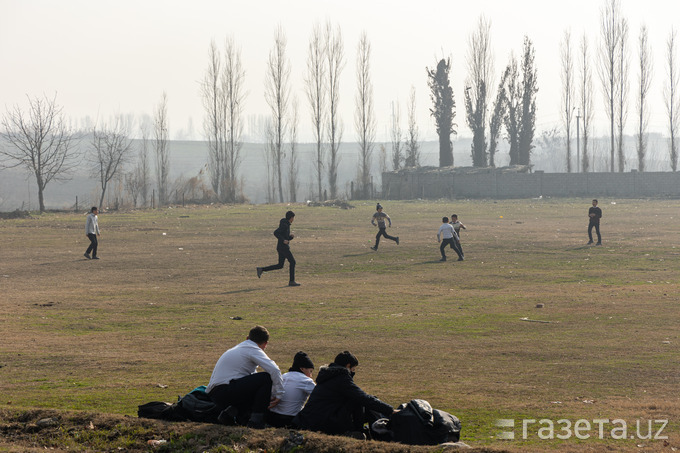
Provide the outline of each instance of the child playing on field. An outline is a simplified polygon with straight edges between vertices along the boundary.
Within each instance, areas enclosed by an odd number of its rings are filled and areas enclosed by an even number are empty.
[[[454,246],[454,241],[457,240],[457,235],[455,231],[453,226],[449,222],[448,217],[442,217],[442,224],[439,229],[437,234],[437,238],[438,242],[441,242],[440,251],[442,257],[440,261],[447,261],[445,250],[446,246],[449,245],[452,249],[456,250]]]
[[[452,214],[451,217],[451,222],[450,222],[453,227],[455,231],[457,236],[457,240],[453,242],[455,242],[453,247],[459,257],[459,261],[464,261],[464,255],[461,244],[460,239],[460,229],[466,229],[466,227],[458,220],[458,216],[456,214]]]
[[[385,220],[386,218],[391,228],[391,218],[387,214],[383,212],[383,207],[378,203],[376,207],[376,212],[373,216],[371,222],[374,226],[378,226],[379,230],[376,236],[376,240],[375,245],[370,249],[377,251],[381,235],[388,239],[395,241],[398,246],[399,244],[399,237],[392,237],[386,233],[386,228]]]

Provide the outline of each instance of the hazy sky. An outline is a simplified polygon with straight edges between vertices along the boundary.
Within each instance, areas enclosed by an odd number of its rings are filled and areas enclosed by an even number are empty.
[[[559,125],[560,93],[559,44],[566,29],[571,29],[574,49],[583,33],[587,34],[594,59],[599,40],[599,19],[603,1],[579,0],[558,3],[551,0],[412,1],[354,0],[204,0],[181,1],[175,0],[0,0],[0,109],[2,113],[16,104],[26,106],[26,96],[55,95],[69,117],[78,120],[87,116],[106,119],[115,114],[151,114],[164,90],[167,94],[171,137],[188,128],[192,120],[196,139],[202,137],[203,110],[198,87],[206,69],[208,49],[213,38],[221,48],[226,36],[232,36],[241,48],[247,80],[246,115],[265,115],[269,113],[264,97],[265,64],[273,44],[276,26],[281,25],[288,39],[293,93],[300,99],[301,141],[311,140],[309,116],[303,84],[308,41],[314,24],[327,21],[340,25],[344,39],[346,63],[340,86],[344,141],[353,141],[356,136],[353,125],[356,51],[361,31],[366,31],[372,47],[372,77],[379,140],[387,136],[392,101],[401,103],[403,127],[406,125],[406,101],[412,84],[416,88],[421,138],[436,137],[429,111],[430,105],[425,67],[432,67],[441,56],[452,56],[452,84],[457,105],[457,120],[460,134],[471,135],[464,121],[463,85],[467,72],[465,59],[468,39],[482,14],[490,20],[496,77],[506,65],[511,51],[520,56],[524,34],[534,40],[539,85],[537,131]],[[622,9],[630,24],[631,78],[628,131],[634,131],[637,41],[641,24],[648,25],[654,56],[654,78],[651,90],[651,131],[665,132],[665,111],[662,94],[666,71],[666,41],[673,26],[680,29],[680,6],[672,0],[622,0]],[[599,78],[594,72],[596,133],[605,133],[605,122]]]

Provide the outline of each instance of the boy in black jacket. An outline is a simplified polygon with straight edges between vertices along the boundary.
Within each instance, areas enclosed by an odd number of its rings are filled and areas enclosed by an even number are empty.
[[[357,358],[347,350],[337,355],[333,363],[326,367],[321,367],[316,380],[317,384],[303,409],[294,419],[293,423],[303,429],[317,431],[329,434],[352,434],[363,431],[363,426],[366,421],[374,421],[367,417],[370,411],[377,412],[375,419],[391,415],[394,411],[392,406],[383,402],[376,397],[367,394],[352,381],[358,362]]]
[[[284,261],[287,259],[289,263],[289,269],[290,273],[289,286],[300,286],[300,284],[295,281],[295,260],[290,250],[289,242],[294,238],[294,235],[290,233],[290,225],[294,222],[295,215],[293,211],[288,211],[283,219],[280,220],[279,227],[274,231],[274,235],[278,238],[277,246],[277,250],[279,258],[278,264],[265,267],[257,267],[256,269],[258,278],[260,278],[263,272],[280,269],[282,269],[284,265]]]

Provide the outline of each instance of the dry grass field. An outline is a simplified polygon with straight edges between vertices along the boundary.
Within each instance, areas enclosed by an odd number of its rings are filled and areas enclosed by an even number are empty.
[[[586,246],[588,200],[534,200],[429,202],[382,202],[394,225],[388,232],[401,238],[400,246],[383,239],[378,253],[369,249],[377,230],[370,225],[375,202],[356,202],[353,210],[299,205],[211,206],[100,214],[100,261],[85,260],[84,213],[49,213],[26,219],[0,220],[0,412],[37,408],[90,411],[104,414],[135,415],[138,405],[153,400],[171,401],[209,380],[213,365],[223,351],[245,338],[253,324],[266,325],[273,337],[266,351],[285,371],[297,350],[307,351],[319,368],[345,348],[355,353],[361,362],[355,380],[362,388],[395,406],[417,397],[458,416],[463,423],[462,440],[472,446],[515,451],[675,451],[680,448],[680,290],[680,200],[602,200],[602,247]],[[287,288],[288,268],[256,277],[255,267],[276,263],[274,230],[287,209],[296,211],[292,249],[297,261],[298,288]],[[440,262],[436,233],[443,216],[456,212],[467,227],[462,236],[466,260]],[[500,440],[497,419],[513,419],[515,440]],[[591,428],[580,430],[581,440],[574,435],[574,422],[588,420]],[[526,437],[522,431],[522,419],[537,420],[528,424]],[[669,438],[644,439],[652,422],[652,436]],[[628,424],[624,436],[616,419]],[[554,422],[554,435],[550,438],[549,421]]]

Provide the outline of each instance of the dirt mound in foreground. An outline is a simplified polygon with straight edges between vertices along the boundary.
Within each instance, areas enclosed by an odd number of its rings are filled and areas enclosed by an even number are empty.
[[[303,431],[294,432],[283,429],[252,430],[242,427],[229,427],[220,425],[185,422],[172,422],[144,419],[128,416],[83,412],[40,409],[23,410],[0,408],[0,451],[44,452],[46,448],[54,452],[68,451],[114,451],[137,452],[147,451],[170,452],[222,452],[226,451],[309,452],[389,452],[419,452],[442,451],[441,447],[417,447],[373,441],[364,441]],[[463,451],[478,452],[497,452],[501,450],[469,449]]]

